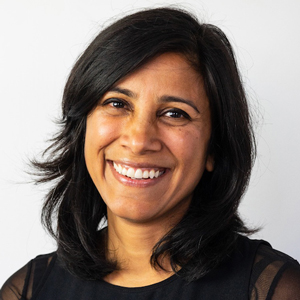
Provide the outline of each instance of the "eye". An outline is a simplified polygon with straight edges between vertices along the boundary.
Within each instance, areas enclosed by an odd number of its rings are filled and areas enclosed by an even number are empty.
[[[124,114],[127,115],[132,109],[131,110],[131,105],[125,100],[121,98],[117,98],[113,97],[111,98],[103,99],[101,103],[100,101],[101,112],[106,113],[112,116],[123,116]]]
[[[185,111],[178,108],[170,108],[162,111],[158,115],[163,122],[171,126],[183,126],[188,124],[192,119],[189,114],[185,112]]]
[[[102,106],[110,106],[114,108],[125,108],[127,105],[125,101],[117,98],[110,98],[106,100],[102,103]]]
[[[170,118],[179,119],[186,119],[190,120],[191,119],[189,115],[184,111],[180,109],[174,109],[176,108],[169,110],[165,112],[164,113],[165,116]]]

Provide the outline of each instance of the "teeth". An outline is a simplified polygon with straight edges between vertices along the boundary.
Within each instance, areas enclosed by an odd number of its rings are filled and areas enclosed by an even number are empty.
[[[113,165],[115,169],[118,173],[131,178],[136,179],[149,179],[157,178],[165,172],[161,171],[156,171],[152,169],[150,170],[146,170],[142,171],[141,169],[135,169],[131,168],[127,169],[121,166],[120,164],[118,165],[114,162],[113,161]]]
[[[155,174],[155,171],[153,170],[151,170],[149,174],[149,175],[151,179],[154,178]]]
[[[133,168],[129,168],[127,172],[127,176],[133,178],[131,177],[135,177],[135,172]]]
[[[137,169],[134,175],[135,178],[138,179],[142,179],[143,177],[143,173],[141,169]]]
[[[120,173],[125,176],[127,175],[127,171],[124,167]]]

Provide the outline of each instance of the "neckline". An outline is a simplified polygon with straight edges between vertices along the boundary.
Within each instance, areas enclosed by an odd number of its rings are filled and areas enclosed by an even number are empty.
[[[152,284],[144,286],[138,287],[126,287],[113,284],[107,282],[102,279],[101,281],[104,286],[110,289],[119,290],[123,292],[144,292],[160,288],[169,284],[176,280],[179,280],[180,278],[178,274],[174,274],[169,277],[159,282]]]

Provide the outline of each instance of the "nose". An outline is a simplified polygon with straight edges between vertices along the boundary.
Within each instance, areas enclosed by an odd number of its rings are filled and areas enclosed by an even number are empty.
[[[162,143],[159,137],[159,130],[155,121],[152,120],[148,117],[142,116],[131,117],[129,120],[127,120],[122,132],[123,132],[121,140],[122,146],[128,148],[133,154],[140,155],[151,152],[156,152],[162,150]]]

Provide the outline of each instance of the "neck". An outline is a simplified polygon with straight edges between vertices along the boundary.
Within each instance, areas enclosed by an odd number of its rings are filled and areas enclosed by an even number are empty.
[[[151,265],[150,260],[154,246],[163,236],[169,229],[167,226],[162,226],[162,224],[147,224],[149,225],[133,223],[125,219],[119,218],[112,215],[108,212],[107,252],[108,259],[117,261],[119,266],[119,270],[114,272],[106,277],[105,280],[116,285],[127,286],[142,286],[152,284],[163,280],[172,275],[173,273],[171,269],[169,260],[166,257],[161,263],[165,270],[161,270],[160,268],[155,268]]]

